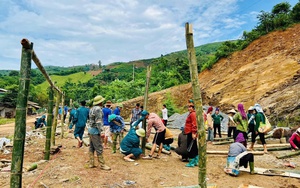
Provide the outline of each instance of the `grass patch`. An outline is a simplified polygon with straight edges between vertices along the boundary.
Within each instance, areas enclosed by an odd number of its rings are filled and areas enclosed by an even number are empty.
[[[0,118],[0,125],[11,123],[15,122],[15,119],[13,118]]]
[[[78,72],[73,74],[64,76],[52,75],[50,76],[52,81],[57,83],[55,85],[59,87],[61,87],[68,81],[72,83],[77,83],[79,82],[84,83],[89,81],[93,76],[91,74],[82,72]],[[49,83],[46,81],[41,84],[40,84],[35,87],[40,87],[42,91],[47,91],[45,90],[49,87]]]

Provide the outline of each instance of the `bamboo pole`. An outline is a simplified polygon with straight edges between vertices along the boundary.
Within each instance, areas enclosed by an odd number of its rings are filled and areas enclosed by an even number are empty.
[[[228,155],[228,151],[219,151],[209,150],[208,149],[207,154],[213,154],[224,155]],[[262,151],[248,151],[248,153],[252,153],[254,155],[264,155],[264,152]]]
[[[61,103],[62,101],[62,113],[61,128],[61,139],[65,138],[64,137],[64,126],[65,118],[64,117],[65,113],[64,109],[65,103],[64,102],[65,98],[64,97],[64,93],[62,93],[61,98],[62,98]]]
[[[45,152],[44,158],[45,160],[49,160],[50,158],[51,139],[52,124],[53,120],[53,101],[54,91],[52,86],[50,86],[48,90],[48,95],[49,99],[48,100],[48,113],[47,117],[46,134]]]
[[[294,151],[289,153],[285,153],[282,155],[276,156],[277,159],[281,159],[290,157],[298,155],[300,155],[300,151]]]
[[[282,144],[267,144],[268,149],[272,147],[286,147],[291,145],[288,143],[284,143]],[[254,145],[254,148],[263,148],[263,145]]]
[[[227,137],[225,138],[214,138],[213,141],[221,141],[230,140],[234,138],[232,137]]]
[[[50,77],[47,73],[34,51],[33,49],[32,51],[32,59],[36,65],[42,73],[50,85],[51,86],[60,93],[62,93],[59,88],[55,86]],[[30,44],[30,43],[28,39],[22,39],[21,44],[22,42],[22,44],[25,48],[29,48]]]
[[[291,146],[284,146],[280,147],[273,147],[269,148],[268,146],[268,151],[277,151],[286,150],[290,150],[291,148]],[[255,148],[256,151],[264,151],[264,148]]]
[[[228,140],[230,141],[223,141],[217,142],[213,142],[213,145],[220,145],[229,144],[235,142],[232,140]]]
[[[152,148],[152,144],[148,143],[145,145],[145,148],[151,150]],[[171,152],[164,149],[162,149],[162,153],[165,154],[170,155],[171,153]],[[155,152],[158,152],[159,149],[157,148],[156,147]]]
[[[144,105],[143,105],[145,110],[147,110],[148,100],[148,95],[150,82],[151,74],[151,66],[147,66],[147,70],[146,83],[144,97]],[[142,151],[144,155],[145,153],[146,137],[143,137],[142,142]],[[143,127],[145,131],[146,129],[146,120],[145,118],[142,122],[142,127]]]
[[[54,146],[55,146],[55,137],[57,124],[58,108],[59,110],[60,97],[61,97],[60,93],[57,93],[57,95],[55,107],[54,116],[54,120],[52,125],[51,140],[51,145]]]
[[[203,114],[202,116],[203,111],[201,93],[201,88],[199,83],[198,74],[197,64],[194,45],[193,38],[192,24],[186,23],[185,28],[187,49],[189,62],[190,75],[192,84],[193,97],[195,104],[196,115],[197,119],[198,133],[198,146],[199,148],[198,153],[199,157],[198,178],[198,183],[201,188],[205,188],[207,187],[206,176],[206,163],[207,159],[206,150],[207,150],[206,139],[205,129],[203,121]]]
[[[27,104],[29,89],[30,82],[31,62],[31,54],[33,47],[33,43],[29,44],[25,48],[22,39],[21,43],[23,47],[22,48],[21,64],[20,73],[19,87],[17,101],[16,109],[15,124],[14,137],[13,142],[12,161],[11,168],[10,187],[14,188],[15,187],[22,187],[22,172],[24,152],[24,148],[26,132],[26,116]]]

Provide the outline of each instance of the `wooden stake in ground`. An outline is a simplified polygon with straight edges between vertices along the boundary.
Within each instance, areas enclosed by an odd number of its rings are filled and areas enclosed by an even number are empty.
[[[192,25],[188,24],[187,22],[185,26],[186,36],[186,41],[189,63],[191,80],[192,84],[193,98],[194,100],[196,113],[198,129],[198,140],[199,154],[198,152],[199,158],[198,183],[201,188],[205,188],[207,187],[206,176],[206,164],[207,158],[206,151],[207,147],[206,142],[206,138],[205,129],[203,121],[203,114],[202,116],[203,111],[201,94],[201,90],[198,78],[198,73],[197,64],[194,46]]]
[[[55,137],[57,124],[57,120],[59,107],[61,95],[58,91],[57,93],[57,97],[55,106],[54,119],[52,126],[51,139],[51,145],[54,146],[55,144]]]
[[[14,137],[13,142],[12,161],[11,168],[10,187],[22,187],[22,170],[23,164],[24,148],[26,132],[26,116],[27,104],[29,89],[30,82],[31,62],[33,44],[27,47],[29,48],[22,47],[21,65],[20,72],[20,76],[18,93],[16,109],[15,124]],[[24,42],[24,38],[21,42],[22,46]]]
[[[53,120],[53,102],[54,90],[52,86],[48,88],[48,98],[49,96],[48,103],[48,112],[47,119],[46,132],[46,136],[45,153],[44,158],[45,160],[49,160],[50,158],[51,139],[52,124]]]
[[[148,99],[148,95],[150,82],[151,74],[151,66],[147,66],[147,71],[146,84],[145,89],[144,100],[144,104],[143,105],[145,111],[147,109]],[[143,137],[142,142],[142,151],[144,155],[145,153],[146,137]],[[145,118],[142,122],[142,126],[146,131],[146,120]]]
[[[61,138],[65,137],[64,136],[64,126],[65,118],[64,117],[65,113],[64,109],[65,103],[64,102],[65,98],[64,97],[64,92],[61,96],[63,97],[61,97],[62,99],[61,103],[62,101],[62,113],[61,128]]]

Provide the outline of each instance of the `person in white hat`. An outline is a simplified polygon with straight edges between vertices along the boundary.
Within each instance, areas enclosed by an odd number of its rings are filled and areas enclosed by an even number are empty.
[[[299,150],[300,148],[300,127],[296,130],[297,131],[293,133],[291,137],[289,143],[290,141],[290,144],[293,150]]]
[[[236,113],[237,112],[233,109],[232,109],[228,111],[228,128],[227,137],[232,137],[230,136],[235,134],[237,124],[236,123],[233,119],[233,117]]]

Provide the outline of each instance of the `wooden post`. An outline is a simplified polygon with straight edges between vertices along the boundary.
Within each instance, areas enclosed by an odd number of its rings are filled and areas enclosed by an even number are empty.
[[[51,140],[51,145],[54,146],[55,146],[55,137],[57,124],[58,108],[59,110],[60,98],[61,97],[60,93],[57,92],[56,104],[55,107],[54,116],[54,120],[52,125]]]
[[[51,139],[51,134],[53,118],[53,101],[54,91],[52,86],[50,86],[48,92],[49,99],[48,100],[48,113],[47,117],[46,134],[45,152],[44,158],[45,160],[49,160],[50,158]]]
[[[64,102],[65,98],[64,97],[64,93],[62,93],[61,97],[62,95],[62,101],[61,99],[62,105],[62,113],[61,128],[61,136],[62,140],[64,136],[64,126],[65,118],[64,117],[65,113],[64,109],[65,103]]]
[[[145,88],[144,101],[144,105],[143,103],[144,110],[147,110],[148,100],[148,95],[150,82],[151,74],[151,66],[147,66],[147,71],[146,84]],[[146,142],[146,137],[143,137],[142,142],[142,150],[143,154],[145,154]],[[142,122],[142,126],[146,131],[146,120],[145,118]]]
[[[21,44],[23,45],[22,49],[21,63],[20,74],[19,87],[17,101],[16,109],[15,124],[14,137],[13,142],[12,161],[11,168],[10,187],[15,188],[22,187],[22,172],[24,152],[24,148],[26,132],[26,116],[27,104],[29,89],[30,82],[31,62],[33,43],[27,46],[23,46],[24,41],[22,39]]]
[[[186,23],[185,27],[186,31],[186,41],[189,63],[190,70],[190,74],[192,85],[193,97],[195,105],[195,109],[196,113],[198,130],[198,141],[199,153],[198,151],[199,159],[198,181],[200,187],[202,188],[206,188],[207,187],[206,176],[206,164],[207,158],[206,149],[207,151],[206,138],[205,129],[203,121],[203,114],[202,116],[203,111],[201,94],[201,90],[198,78],[198,74],[196,57],[195,52],[193,38],[192,24]]]

